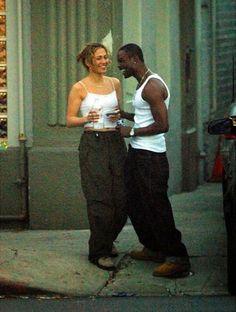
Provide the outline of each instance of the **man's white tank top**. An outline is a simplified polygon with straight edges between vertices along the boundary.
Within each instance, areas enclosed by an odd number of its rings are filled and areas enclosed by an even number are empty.
[[[148,77],[142,85],[136,91],[133,98],[132,103],[134,107],[135,111],[134,122],[134,128],[140,128],[148,126],[155,122],[152,115],[149,103],[145,101],[142,97],[142,92],[145,86],[149,80],[154,78],[159,80],[163,83],[167,90],[168,94],[167,98],[164,102],[168,110],[170,95],[169,89],[166,84],[160,76],[156,74],[153,74]],[[162,134],[158,134],[147,136],[136,136],[132,137],[130,143],[133,148],[138,149],[142,149],[151,151],[161,153],[166,151],[166,145],[164,133],[160,133]]]

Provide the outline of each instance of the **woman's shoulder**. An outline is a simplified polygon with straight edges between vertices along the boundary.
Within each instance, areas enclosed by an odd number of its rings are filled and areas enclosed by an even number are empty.
[[[116,90],[119,86],[120,88],[120,80],[118,78],[114,77],[109,77],[107,76],[105,77],[112,81],[113,86],[114,84],[114,86]]]
[[[118,78],[109,76],[104,76],[109,79],[110,79],[115,83],[120,83],[120,80]]]
[[[73,84],[71,90],[72,94],[75,94],[73,95],[78,96],[83,99],[86,96],[87,92],[86,87],[83,82],[84,81],[80,80]]]
[[[87,91],[86,82],[85,83],[84,79],[77,81],[73,86],[73,88],[77,89],[79,91]]]

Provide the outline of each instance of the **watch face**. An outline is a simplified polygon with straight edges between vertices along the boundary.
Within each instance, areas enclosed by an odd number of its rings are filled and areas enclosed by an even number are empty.
[[[130,135],[131,137],[134,136],[134,129],[132,128],[130,132]]]

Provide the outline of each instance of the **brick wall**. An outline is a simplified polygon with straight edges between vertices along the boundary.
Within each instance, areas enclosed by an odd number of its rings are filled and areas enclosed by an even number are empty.
[[[233,55],[234,55],[236,59],[236,0],[216,0],[216,64],[217,102],[218,112],[222,115],[229,106],[232,101],[233,79],[232,81]]]

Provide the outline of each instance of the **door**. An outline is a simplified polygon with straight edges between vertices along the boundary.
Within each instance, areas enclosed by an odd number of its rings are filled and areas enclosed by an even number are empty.
[[[184,0],[180,0],[180,32],[181,66],[181,79],[182,101],[182,166],[183,170],[182,175],[183,178],[182,185],[184,191],[192,191],[198,186],[198,166],[199,156],[197,138],[198,134],[197,127],[197,112],[196,89],[196,71],[195,26],[195,22],[194,1]]]

